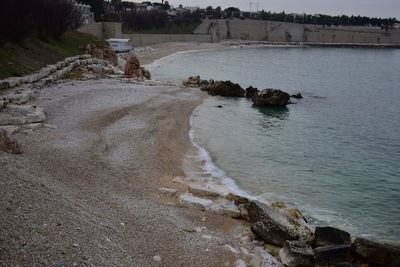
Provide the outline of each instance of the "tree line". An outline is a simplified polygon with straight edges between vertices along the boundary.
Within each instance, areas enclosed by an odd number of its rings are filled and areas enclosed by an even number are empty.
[[[236,7],[229,7],[223,10],[219,6],[215,8],[208,6],[204,11],[205,16],[211,19],[227,19],[231,18],[246,19],[253,19],[277,21],[301,23],[302,24],[313,24],[331,26],[367,26],[382,27],[387,26],[391,27],[398,22],[396,18],[379,18],[363,16],[351,16],[343,15],[333,16],[321,14],[315,15],[305,14],[288,14],[283,11],[278,13],[264,10],[257,12],[245,12]]]
[[[73,4],[69,1],[61,0],[2,0],[2,6],[0,10],[0,44],[10,42],[20,41],[33,33],[42,39],[53,38],[58,38],[67,30],[77,28],[82,23],[81,19],[81,15],[77,10],[73,8]]]

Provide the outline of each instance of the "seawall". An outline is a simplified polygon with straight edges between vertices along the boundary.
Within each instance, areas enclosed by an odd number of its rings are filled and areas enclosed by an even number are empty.
[[[323,43],[370,44],[389,44],[400,45],[400,29],[386,31],[382,29],[373,27],[325,27],[318,25],[303,24],[273,21],[247,20],[207,20],[202,23],[208,25],[201,25],[202,29],[210,28],[209,31],[214,41],[231,40],[246,40],[261,41],[278,42],[295,43],[299,42],[304,43]]]
[[[102,22],[97,23],[85,25],[78,30],[79,31],[91,34],[101,38],[123,38],[130,39],[135,47],[151,45],[169,42],[212,42],[212,38],[211,34],[128,34],[122,33],[122,24],[117,22]]]

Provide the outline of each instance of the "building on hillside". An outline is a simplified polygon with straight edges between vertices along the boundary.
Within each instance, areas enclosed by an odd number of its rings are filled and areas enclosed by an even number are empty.
[[[191,13],[193,13],[201,9],[199,8],[201,7],[194,6],[196,7],[191,6],[193,7],[187,6],[189,7],[185,7],[183,8]]]
[[[94,22],[94,13],[90,11],[91,7],[89,5],[77,3],[76,1],[72,1],[74,9],[80,12],[81,13],[82,23],[85,24],[89,24]]]

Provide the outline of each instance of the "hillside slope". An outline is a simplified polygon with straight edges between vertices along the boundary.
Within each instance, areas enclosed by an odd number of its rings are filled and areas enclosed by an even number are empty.
[[[97,37],[87,34],[74,31],[69,31],[63,35],[60,39],[43,41],[36,37],[30,37],[20,43],[8,43],[3,46],[0,46],[0,79],[1,79],[13,76],[23,76],[35,71],[49,64],[55,63],[67,57],[83,54],[81,48],[88,43],[99,40]]]

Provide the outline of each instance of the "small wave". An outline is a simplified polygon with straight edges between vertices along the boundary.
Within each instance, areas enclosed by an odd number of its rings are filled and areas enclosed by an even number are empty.
[[[195,141],[195,132],[193,122],[192,120],[193,114],[190,119],[190,127],[189,136],[192,143],[195,148],[197,153],[194,158],[196,162],[199,162],[201,168],[204,172],[203,174],[209,175],[211,179],[215,179],[218,181],[209,182],[217,185],[222,184],[228,191],[246,196],[254,199],[254,196],[252,196],[238,187],[234,180],[228,176],[225,172],[214,164],[211,157],[209,152]]]

